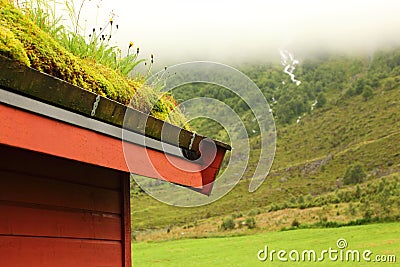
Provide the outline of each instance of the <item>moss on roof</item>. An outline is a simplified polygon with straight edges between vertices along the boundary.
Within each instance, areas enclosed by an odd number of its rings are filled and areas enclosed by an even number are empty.
[[[78,58],[68,51],[47,33],[43,31],[16,7],[7,0],[0,0],[0,54],[15,60],[21,63],[85,89],[101,95],[126,105],[131,102],[133,107],[147,113],[151,107],[151,99],[158,99],[160,94],[154,89],[143,84],[144,80],[133,80],[125,78],[115,71],[103,65],[98,64],[92,60]],[[157,103],[151,114],[160,119],[166,119],[169,112],[175,108],[175,101],[171,97],[163,96]],[[184,116],[179,112],[179,114],[171,117],[168,121],[182,127],[184,123]]]

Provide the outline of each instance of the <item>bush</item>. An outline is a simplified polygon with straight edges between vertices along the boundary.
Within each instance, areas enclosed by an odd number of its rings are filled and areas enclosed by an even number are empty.
[[[240,218],[244,215],[241,213],[237,213],[239,214],[234,213],[233,215],[232,213],[232,219]]]
[[[316,104],[317,108],[321,108],[321,107],[325,106],[325,105],[327,102],[326,96],[322,93],[320,93],[317,97],[317,106]]]
[[[395,88],[397,83],[395,79],[391,77],[387,78],[383,83],[383,88],[387,90],[391,90]]]
[[[256,210],[251,210],[248,214],[248,216],[254,216],[259,214],[262,212],[258,209],[254,209]]]
[[[357,80],[354,85],[354,91],[356,95],[360,95],[363,91],[365,86],[366,86],[366,82],[365,80],[361,78],[362,79]]]
[[[355,93],[354,89],[350,88],[346,91],[345,95],[346,97],[350,97],[355,95]]]
[[[356,188],[355,196],[357,199],[361,197],[362,191],[361,193],[361,189],[359,185],[357,185]]]
[[[365,101],[373,97],[374,94],[372,88],[369,86],[368,86],[364,88],[362,95]]]
[[[296,219],[294,219],[291,224],[292,227],[299,227],[300,226],[300,222]]]
[[[254,229],[256,226],[256,222],[254,218],[255,217],[250,217],[248,218],[247,218],[245,222],[246,222],[247,227],[250,229]]]
[[[273,203],[269,206],[268,212],[281,210],[282,209],[280,205]],[[249,216],[253,216],[251,215],[249,214]]]
[[[221,229],[224,230],[231,230],[235,228],[235,223],[233,219],[232,218],[228,218],[224,220],[221,225]]]
[[[343,180],[345,185],[361,183],[366,176],[366,172],[365,174],[363,167],[361,166],[363,165],[357,164],[348,167],[344,176],[344,178]]]
[[[353,203],[349,203],[348,210],[349,214],[354,215],[352,216],[356,215],[357,211],[355,204],[354,206]]]

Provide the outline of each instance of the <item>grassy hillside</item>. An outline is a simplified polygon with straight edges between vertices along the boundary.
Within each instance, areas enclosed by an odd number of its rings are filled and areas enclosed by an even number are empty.
[[[228,194],[218,201],[207,206],[187,209],[167,206],[141,194],[134,194],[132,202],[132,225],[135,230],[146,229],[161,229],[155,232],[167,233],[162,239],[169,237],[176,238],[171,229],[177,228],[177,232],[189,228],[194,231],[201,228],[203,224],[208,226],[195,234],[206,235],[210,232],[221,234],[219,228],[223,219],[242,215],[244,220],[248,217],[254,217],[264,230],[272,226],[259,222],[268,218],[273,220],[274,212],[291,208],[296,208],[304,210],[321,207],[313,216],[318,220],[344,222],[364,218],[390,218],[397,220],[399,213],[400,197],[398,179],[400,168],[400,79],[400,49],[394,49],[375,53],[374,62],[361,57],[324,56],[306,60],[299,65],[297,78],[303,80],[300,86],[290,85],[286,88],[279,87],[283,78],[287,79],[278,65],[269,64],[243,68],[256,82],[268,98],[274,97],[278,102],[272,106],[277,125],[277,147],[275,160],[271,171],[263,185],[254,193],[248,193],[248,178],[256,162],[255,158],[250,159],[249,170],[242,181]],[[359,184],[346,184],[343,177],[357,164],[365,175]],[[206,120],[191,126],[201,133],[209,135],[217,134]],[[302,104],[299,113],[286,117],[279,112],[289,109],[294,102]],[[326,101],[311,111],[310,107],[317,97],[323,95]],[[184,99],[194,92],[194,88],[187,92],[178,92],[174,95],[179,99]],[[288,210],[288,217],[281,227],[290,225],[296,217]],[[256,151],[258,135],[252,134],[251,144]],[[210,88],[199,87],[200,96],[204,91],[214,94]],[[296,117],[302,116],[300,122],[296,124]],[[235,231],[241,231],[236,223]],[[305,221],[312,224],[312,220]],[[244,110],[243,117],[247,116]]]
[[[399,262],[400,248],[398,244],[400,240],[400,224],[396,223],[361,226],[354,226],[345,228],[301,230],[267,233],[241,237],[194,239],[172,241],[168,242],[134,243],[132,248],[133,266],[273,266],[290,266],[294,264],[291,260],[284,262],[278,260],[275,253],[273,260],[268,259],[264,262],[257,260],[257,252],[268,246],[268,250],[284,250],[288,253],[292,250],[297,250],[301,253],[305,250],[314,250],[319,258],[321,250],[338,249],[336,243],[340,238],[344,238],[349,246],[343,251],[356,250],[362,252],[367,249],[372,251],[371,258],[374,262],[366,262],[360,258],[360,262],[353,262],[350,255],[348,262],[340,260],[331,261],[327,254],[324,260],[319,262],[307,261],[296,262],[296,266],[384,266],[394,264],[386,262],[382,263],[375,262],[375,255],[396,255],[396,262]],[[371,236],[375,237],[373,242]]]

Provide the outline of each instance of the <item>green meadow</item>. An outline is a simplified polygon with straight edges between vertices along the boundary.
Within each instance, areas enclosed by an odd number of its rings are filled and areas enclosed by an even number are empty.
[[[391,255],[397,256],[396,261],[400,262],[400,223],[383,223],[367,225],[324,229],[304,229],[287,231],[271,232],[246,236],[197,239],[185,239],[162,242],[145,242],[133,243],[132,248],[133,266],[295,266],[399,266],[396,262],[383,262],[379,263],[374,260],[376,255],[385,255],[388,261]],[[317,262],[323,250],[339,250],[336,243],[340,239],[346,239],[347,247],[342,251],[357,250],[360,254],[360,261],[354,261],[349,253],[348,263],[345,256],[340,260],[340,254],[333,252],[332,257],[338,256],[338,260],[334,261],[329,259],[329,255],[325,254],[324,260]],[[286,250],[287,263],[279,260],[276,253],[270,258],[271,250]],[[305,261],[302,260],[302,254],[304,250],[315,250],[317,261],[308,261],[308,257],[305,253]],[[260,261],[257,256],[258,251],[263,249],[268,246],[268,258],[264,261]],[[288,255],[292,250],[298,250],[300,260],[296,263],[290,259]],[[365,250],[369,250],[373,253],[366,257],[372,260],[368,262],[362,259],[362,254]],[[261,257],[266,256],[261,253]]]

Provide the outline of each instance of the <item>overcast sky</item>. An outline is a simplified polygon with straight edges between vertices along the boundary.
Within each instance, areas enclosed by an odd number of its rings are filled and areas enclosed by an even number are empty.
[[[107,21],[112,10],[116,15],[113,21],[120,26],[114,39],[124,51],[131,40],[136,46],[140,46],[142,58],[154,53],[155,60],[164,64],[171,64],[191,60],[208,60],[229,63],[230,61],[260,59],[279,59],[279,49],[287,49],[300,56],[312,51],[328,50],[343,51],[361,51],[369,53],[381,45],[389,43],[400,43],[400,0],[375,0],[371,1],[353,0],[289,0],[285,1],[277,0],[204,0],[198,1],[186,0],[151,0],[133,1],[111,0],[91,0],[86,2],[82,15],[89,29],[94,25],[100,25]],[[99,9],[95,6],[100,2]]]

